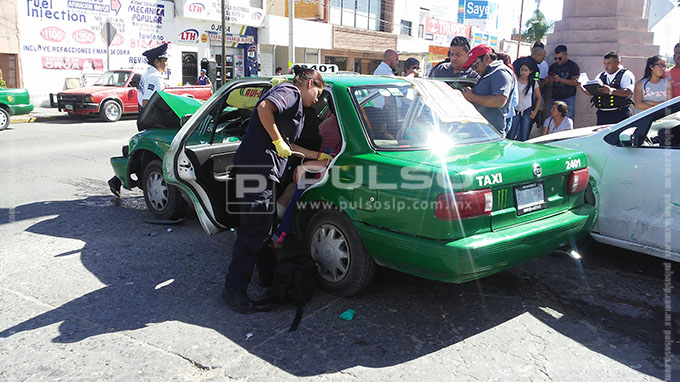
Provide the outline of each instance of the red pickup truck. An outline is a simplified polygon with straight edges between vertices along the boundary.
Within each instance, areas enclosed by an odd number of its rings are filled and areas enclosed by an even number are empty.
[[[89,87],[66,90],[55,94],[50,94],[50,103],[52,107],[56,107],[61,111],[65,111],[70,115],[91,115],[98,114],[104,121],[113,122],[119,120],[123,114],[138,113],[137,88],[142,75],[131,70],[114,70],[103,73],[93,86]],[[201,85],[199,86],[189,86],[167,87],[163,91],[194,98],[201,100],[207,100],[212,94],[212,85]]]

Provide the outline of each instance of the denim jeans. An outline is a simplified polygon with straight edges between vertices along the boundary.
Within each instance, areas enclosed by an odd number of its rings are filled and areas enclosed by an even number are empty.
[[[520,113],[514,116],[512,122],[512,126],[506,138],[509,139],[521,141],[526,141],[529,137],[531,132],[532,122],[530,117],[532,108],[528,108]]]

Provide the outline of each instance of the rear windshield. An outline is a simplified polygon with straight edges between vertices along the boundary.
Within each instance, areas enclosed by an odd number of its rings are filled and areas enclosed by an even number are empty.
[[[94,85],[105,86],[113,86],[120,87],[124,86],[131,73],[127,71],[108,71],[101,75]]]
[[[424,79],[415,79],[406,84],[353,87],[351,93],[358,106],[358,112],[368,136],[375,148],[392,150],[429,149],[434,139],[439,140],[445,139],[449,145],[465,145],[500,140],[501,136],[477,111],[472,105],[463,98],[461,93],[443,82]]]

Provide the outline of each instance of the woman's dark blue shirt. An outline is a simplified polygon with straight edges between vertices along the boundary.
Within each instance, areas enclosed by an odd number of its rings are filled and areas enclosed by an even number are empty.
[[[235,155],[234,162],[238,167],[238,172],[261,174],[276,182],[280,182],[287,165],[287,158],[279,157],[270,137],[262,124],[256,108],[265,100],[269,100],[276,106],[277,110],[274,114],[274,120],[282,137],[288,144],[296,142],[300,136],[304,123],[303,105],[299,89],[291,83],[284,83],[276,86],[264,93],[258,101],[252,114],[244,137]]]

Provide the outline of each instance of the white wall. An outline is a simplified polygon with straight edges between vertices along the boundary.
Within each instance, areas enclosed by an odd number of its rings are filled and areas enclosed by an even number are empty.
[[[332,49],[333,43],[333,28],[331,24],[327,24],[299,19],[294,19],[294,45],[297,47],[303,47],[321,49]],[[288,18],[272,15],[267,15],[262,28],[258,29],[258,39],[260,44],[269,45],[288,46],[289,36],[289,22]]]

